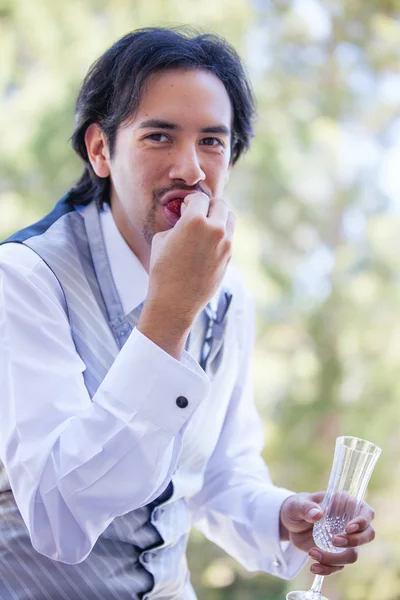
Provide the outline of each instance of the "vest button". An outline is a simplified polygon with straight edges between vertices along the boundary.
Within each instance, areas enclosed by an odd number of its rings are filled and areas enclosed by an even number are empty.
[[[163,512],[163,509],[158,509],[154,510],[152,515],[153,519],[153,521],[158,521]]]
[[[142,559],[144,563],[149,563],[153,557],[155,555],[151,552],[146,552],[142,554]]]
[[[176,400],[176,405],[180,408],[185,408],[188,406],[188,402],[187,398],[183,396],[179,396]]]

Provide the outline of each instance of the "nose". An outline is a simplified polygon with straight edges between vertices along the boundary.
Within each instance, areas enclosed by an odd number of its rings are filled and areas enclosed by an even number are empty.
[[[201,167],[196,149],[192,147],[190,149],[186,146],[179,151],[178,150],[173,153],[173,160],[169,172],[169,176],[172,181],[178,179],[191,186],[195,185],[201,181],[205,180],[206,176]]]

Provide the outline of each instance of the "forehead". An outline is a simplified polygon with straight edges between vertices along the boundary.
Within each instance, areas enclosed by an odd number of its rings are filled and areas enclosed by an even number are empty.
[[[152,74],[144,87],[138,109],[132,122],[138,122],[143,119],[156,118],[175,122],[183,125],[203,127],[215,125],[224,125],[230,128],[232,120],[232,106],[225,87],[219,78],[207,70],[199,69],[172,69]]]

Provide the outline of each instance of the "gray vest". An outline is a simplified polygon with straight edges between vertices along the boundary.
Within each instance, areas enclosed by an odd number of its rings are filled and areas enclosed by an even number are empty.
[[[87,559],[76,565],[69,565],[52,560],[36,552],[31,544],[28,532],[15,502],[4,467],[0,465],[0,600],[132,600],[146,598],[190,600],[196,598],[188,580],[185,552],[190,523],[186,502],[172,480],[161,496],[152,503],[115,519],[100,536]],[[59,202],[54,211],[39,223],[18,233],[6,241],[24,243],[35,251],[53,271],[64,292],[72,336],[78,353],[86,365],[84,379],[90,398],[94,395],[138,320],[141,305],[126,317],[113,280],[104,243],[98,209],[93,201],[83,210],[76,209],[67,196]],[[208,306],[194,323],[186,348],[195,356],[211,378],[215,377],[222,357],[225,320],[231,297],[227,290],[221,290],[216,313]],[[192,466],[201,460],[195,445],[188,443],[184,448],[183,461],[190,462]],[[158,561],[152,562],[151,569],[147,563],[152,549],[160,549]]]

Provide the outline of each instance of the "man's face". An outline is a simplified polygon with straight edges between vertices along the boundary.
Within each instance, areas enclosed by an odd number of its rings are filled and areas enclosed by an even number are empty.
[[[232,110],[230,100],[224,85],[216,76],[205,70],[172,70],[151,75],[143,92],[138,110],[131,122],[121,125],[117,133],[113,157],[108,160],[111,182],[111,204],[113,215],[122,234],[133,250],[137,252],[150,244],[154,234],[172,228],[179,217],[181,199],[191,191],[204,191],[210,198],[221,197],[230,170],[230,157]]]

